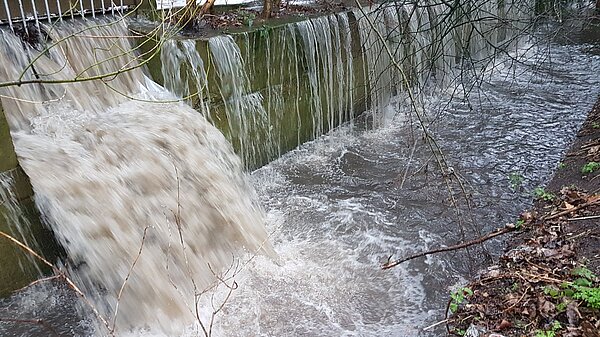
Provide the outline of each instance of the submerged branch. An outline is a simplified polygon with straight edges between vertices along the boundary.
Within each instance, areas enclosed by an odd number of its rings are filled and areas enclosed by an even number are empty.
[[[0,317],[0,322],[20,323],[24,323],[38,325],[42,327],[46,330],[52,333],[52,336],[59,336],[57,337],[63,336],[47,322],[41,319],[18,319],[12,318]]]
[[[493,238],[513,231],[517,230],[517,227],[513,225],[506,225],[505,227],[496,230],[473,240],[450,246],[427,251],[412,255],[408,257],[402,259],[386,262],[380,267],[385,270],[397,266],[402,263],[416,258],[425,256],[437,253],[450,251],[462,249],[473,245],[480,244]]]

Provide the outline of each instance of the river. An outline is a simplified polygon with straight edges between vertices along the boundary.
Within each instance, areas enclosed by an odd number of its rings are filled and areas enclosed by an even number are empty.
[[[500,251],[501,242],[493,242],[481,248],[441,254],[413,260],[390,270],[381,270],[380,266],[392,253],[394,258],[471,238],[515,220],[518,214],[532,203],[532,190],[548,181],[595,100],[600,79],[599,41],[557,40],[543,42],[518,52],[520,62],[510,62],[508,56],[496,62],[494,70],[484,73],[481,84],[464,100],[462,86],[454,85],[442,90],[434,90],[420,99],[427,115],[434,121],[428,128],[455,174],[441,174],[413,118],[408,118],[409,109],[405,97],[395,97],[387,108],[384,126],[371,129],[369,113],[314,140],[251,173],[250,179],[266,212],[268,233],[279,258],[274,260],[261,255],[243,257],[226,276],[234,276],[237,287],[215,318],[213,336],[439,336],[444,333],[443,325],[425,332],[423,328],[442,320],[450,291],[462,283]],[[0,300],[0,317],[15,317],[21,319],[42,319],[64,336],[93,335],[95,328],[90,313],[78,312],[73,294],[58,283],[49,282]],[[21,323],[0,323],[0,336],[49,336],[43,325]],[[217,309],[229,292],[226,286],[201,296],[203,322],[209,323],[211,300]],[[522,183],[511,182],[511,177],[522,177]],[[447,184],[455,191],[450,199]],[[132,335],[149,335],[141,330]],[[464,190],[456,183],[460,177]]]

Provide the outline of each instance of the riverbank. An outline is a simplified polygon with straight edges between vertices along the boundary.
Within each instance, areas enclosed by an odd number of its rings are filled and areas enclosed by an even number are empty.
[[[532,210],[525,211],[513,225],[520,231],[508,241],[507,250],[495,265],[491,266],[476,279],[451,294],[447,309],[449,334],[463,336],[528,336],[543,337],[566,336],[600,337],[600,233],[600,99],[592,109],[578,134],[576,139],[560,164],[553,178],[544,189],[538,188],[535,192],[537,200]]]

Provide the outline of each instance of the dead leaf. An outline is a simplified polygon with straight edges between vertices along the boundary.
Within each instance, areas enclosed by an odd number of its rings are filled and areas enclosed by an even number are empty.
[[[594,203],[600,200],[600,194],[594,194],[596,195],[591,195],[587,197],[586,202],[589,203]]]
[[[588,147],[587,156],[593,158],[597,156],[600,151],[600,145],[594,145],[596,146],[591,146],[589,149]]]
[[[579,328],[567,327],[566,332],[564,332],[562,336],[565,337],[581,337],[582,335],[581,329]]]
[[[527,223],[531,221],[535,218],[535,214],[529,211],[525,211],[527,212],[523,212],[520,217],[523,221]]]
[[[543,317],[549,317],[550,315],[555,313],[556,306],[551,302],[540,296],[539,298],[538,296],[538,308]]]
[[[587,321],[583,321],[581,324],[582,331],[583,333],[583,337],[600,337],[600,334],[594,326],[594,325]]]
[[[497,331],[501,331],[508,328],[512,327],[512,323],[504,319],[500,322],[500,324],[494,329]]]

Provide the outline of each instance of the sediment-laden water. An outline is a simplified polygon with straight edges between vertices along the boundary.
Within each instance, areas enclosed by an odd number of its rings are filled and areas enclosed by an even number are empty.
[[[455,175],[450,175],[456,206],[449,198],[446,184],[415,124],[404,97],[394,97],[385,108],[386,114],[376,111],[381,126],[375,129],[369,127],[373,120],[369,115],[304,145],[251,174],[251,181],[266,212],[266,228],[278,259],[252,254],[232,259],[237,263],[226,275],[233,278],[238,286],[227,299],[229,289],[222,283],[216,291],[201,294],[199,318],[210,325],[211,313],[226,303],[215,317],[213,336],[439,336],[444,328],[423,332],[423,328],[443,319],[449,291],[478,268],[490,255],[479,248],[415,260],[385,272],[378,267],[392,254],[397,257],[442,245],[454,244],[461,239],[461,232],[470,237],[512,221],[523,208],[528,206],[533,188],[544,184],[556,167],[568,144],[597,96],[600,66],[597,44],[551,44],[519,53],[519,63],[498,61],[494,70],[480,75],[481,85],[466,99],[461,98],[465,87],[456,83],[421,98],[424,110],[434,122],[428,129],[438,143]],[[59,283],[50,283],[28,289],[0,302],[0,317],[41,318],[65,335],[94,335],[94,322],[90,313],[77,313],[75,295]],[[131,121],[129,102],[103,118],[84,120],[85,126],[116,125],[143,135],[155,126],[139,120],[152,117],[143,113]],[[22,323],[0,324],[0,334],[19,336],[48,336],[43,326]],[[510,174],[524,177],[521,185],[511,187]],[[28,134],[16,139],[17,151],[27,143]],[[45,178],[28,172],[34,186]],[[140,233],[129,245],[137,249],[141,240]],[[154,335],[143,329],[131,333],[136,336]],[[186,118],[185,107],[183,112],[171,111],[174,117]],[[189,211],[195,207],[191,202],[182,208]],[[465,191],[456,188],[459,177]],[[499,245],[491,243],[491,256]],[[25,158],[44,158],[43,154],[37,154]],[[137,130],[138,121],[144,130]],[[153,282],[155,274],[146,279]],[[87,176],[78,171],[76,176]]]
[[[194,321],[197,296],[216,282],[221,271],[231,266],[234,257],[244,249],[275,257],[266,235],[262,211],[242,172],[241,162],[221,133],[193,109],[144,76],[129,40],[127,28],[123,21],[80,21],[45,27],[52,39],[49,50],[38,51],[9,32],[0,31],[0,58],[4,65],[0,73],[0,81],[25,80],[51,83],[15,85],[2,89],[2,101],[20,164],[31,180],[37,206],[66,253],[63,269],[81,290],[94,309],[117,331],[140,327],[153,331],[173,335],[181,334]],[[0,335],[19,335],[17,331],[6,331],[7,326],[1,325]],[[44,310],[53,305],[38,302],[36,310]],[[101,80],[86,80],[111,73]],[[81,79],[76,83],[68,83],[72,78]],[[101,328],[97,333],[101,335],[108,332]],[[10,308],[9,317],[17,317]],[[26,326],[23,335],[31,335]]]

